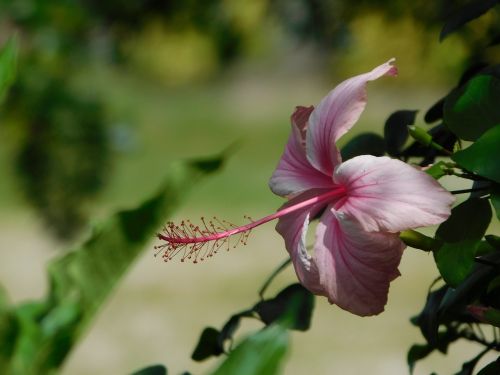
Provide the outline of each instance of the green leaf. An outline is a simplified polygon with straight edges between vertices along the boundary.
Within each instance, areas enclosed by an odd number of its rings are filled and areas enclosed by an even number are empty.
[[[2,100],[6,92],[9,87],[13,82],[16,74],[17,54],[17,41],[15,37],[11,37],[3,47],[0,52],[0,100]]]
[[[212,327],[208,327],[203,330],[197,345],[192,353],[191,358],[195,361],[202,361],[212,356],[218,356],[224,352],[222,347],[219,343],[219,338],[220,332],[216,329]]]
[[[475,141],[484,133],[491,128],[500,124],[500,107],[497,100],[500,96],[500,79],[490,75],[478,75],[470,80],[467,84],[452,91],[447,98],[444,107],[444,121],[448,128],[461,139],[471,141]]]
[[[403,147],[407,140],[409,135],[407,126],[414,124],[415,118],[418,111],[416,110],[400,110],[391,114],[386,121],[384,128],[384,137],[386,144],[387,153],[392,156],[400,156]]]
[[[21,322],[22,330],[16,352],[12,361],[16,367],[14,373],[45,373],[57,368],[62,364],[73,346],[89,324],[102,304],[133,263],[145,249],[145,245],[177,207],[189,188],[196,185],[200,178],[217,169],[221,161],[216,158],[212,164],[209,160],[175,164],[160,191],[137,208],[119,212],[97,227],[87,241],[71,252],[52,261],[48,268],[50,283],[50,290],[46,299],[40,302],[22,305],[16,310]]]
[[[289,339],[286,327],[279,324],[274,324],[251,336],[246,339],[232,351],[225,361],[211,375],[259,375],[264,374],[268,375],[279,374],[281,364],[287,352]]]
[[[446,327],[445,330],[438,333],[436,341],[432,343],[424,344],[416,344],[412,346],[408,352],[407,357],[407,363],[411,374],[413,373],[416,363],[431,354],[435,349],[446,355],[449,345],[458,339],[459,335],[455,329],[451,327]]]
[[[429,345],[425,344],[421,345],[422,344],[414,344],[409,350],[407,354],[407,363],[409,367],[410,374],[413,374],[414,368],[416,364],[419,360],[423,359],[433,352],[434,348],[433,348]]]
[[[457,30],[467,23],[481,16],[498,3],[498,0],[475,0],[469,2],[456,11],[453,15],[448,18],[440,34],[440,42],[447,36],[451,33]]]
[[[254,311],[252,310],[246,310],[239,313],[232,315],[228,321],[224,325],[220,331],[214,328],[210,327],[205,328],[191,357],[194,361],[201,361],[213,356],[218,356],[227,350],[225,345],[226,341],[233,342],[233,336],[240,324],[241,319],[244,317],[250,317],[255,318]]]
[[[500,124],[486,131],[474,144],[473,144],[466,149],[455,153],[451,158],[462,167],[481,176],[500,183],[500,163],[497,163],[498,157],[498,150],[500,143]]]
[[[161,365],[152,365],[145,368],[136,371],[131,374],[132,375],[167,375],[168,373],[167,369],[165,366]]]
[[[464,241],[457,243],[444,243],[435,254],[435,260],[441,275],[447,284],[453,287],[455,287],[469,275],[473,268],[474,264],[474,257],[481,242],[471,241]]]
[[[379,135],[374,133],[364,133],[357,136],[352,139],[343,147],[341,151],[341,155],[343,160],[347,160],[357,156],[367,154],[376,156],[380,156],[384,155],[385,151],[385,142],[383,138]]]
[[[452,209],[452,213],[448,220],[441,224],[436,233],[436,238],[442,242],[441,246],[435,249],[434,253],[434,257],[440,273],[447,284],[451,286],[457,286],[471,272],[474,265],[474,258],[481,246],[480,240],[484,235],[491,220],[491,209],[487,199],[471,198]]]
[[[473,375],[474,369],[477,364],[481,359],[490,349],[487,348],[482,351],[479,354],[469,361],[463,363],[461,370],[454,375]]]
[[[439,312],[439,308],[448,289],[448,286],[444,285],[443,287],[429,293],[427,297],[426,303],[423,309],[417,317],[412,319],[412,322],[419,327],[423,336],[432,347],[436,347],[438,342]]]
[[[302,331],[308,330],[310,326],[312,314],[314,307],[314,296],[300,284],[296,283],[288,286],[277,294],[274,298],[262,301],[256,304],[253,309],[258,313],[264,323],[268,325],[286,317],[284,316],[290,314],[292,315],[290,328]]]
[[[495,235],[486,235],[485,238],[489,245],[498,250],[500,250],[500,237]]]
[[[497,270],[490,264],[498,264],[500,261],[500,252],[495,251],[480,257],[479,258],[472,271],[456,288],[449,288],[441,302],[439,308],[439,313],[442,316],[454,311],[463,311],[464,308],[471,303],[482,294],[484,293],[485,286],[489,284],[491,280],[493,280],[497,274]]]
[[[490,363],[484,367],[479,371],[477,375],[496,375],[500,374],[500,357],[498,357],[495,361]]]
[[[465,201],[452,209],[450,217],[440,225],[436,232],[436,238],[442,241],[453,243],[465,240],[478,240],[482,238],[488,226],[491,219],[491,209],[487,199],[472,198]]]
[[[442,98],[436,102],[432,107],[428,109],[424,116],[424,120],[427,124],[431,124],[443,118],[443,110],[445,99],[446,98]]]
[[[5,374],[11,373],[11,358],[13,355],[17,344],[21,326],[17,316],[9,309],[0,308],[0,373]]]
[[[218,344],[221,349],[224,350],[225,346],[224,346],[226,341],[229,340],[232,342],[234,334],[239,327],[240,323],[242,317],[254,317],[253,312],[251,311],[244,311],[242,312],[231,316],[229,320],[225,323],[220,332],[218,339]]]
[[[447,167],[445,162],[441,161],[439,161],[431,166],[431,167],[426,169],[425,172],[437,180],[447,174],[448,167]]]

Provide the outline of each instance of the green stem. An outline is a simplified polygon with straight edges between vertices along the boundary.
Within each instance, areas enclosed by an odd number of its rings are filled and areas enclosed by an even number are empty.
[[[486,191],[490,190],[490,187],[482,187],[484,188],[466,189],[450,191],[450,193],[455,195],[460,194],[475,192],[480,191]]]
[[[264,294],[267,289],[276,276],[284,270],[291,262],[291,258],[287,258],[278,268],[274,270],[274,271],[265,282],[259,291],[259,296],[261,300],[264,300]]]
[[[454,173],[452,174],[458,177],[475,181],[484,181],[487,180],[481,177],[468,173]]]
[[[431,251],[438,247],[438,241],[419,232],[412,230],[407,230],[400,233],[400,239],[407,245],[414,248],[426,251]]]
[[[454,154],[437,143],[433,141],[432,136],[428,133],[422,128],[414,125],[410,125],[412,126],[408,126],[408,129],[410,136],[420,143],[428,147],[431,147],[450,156]]]

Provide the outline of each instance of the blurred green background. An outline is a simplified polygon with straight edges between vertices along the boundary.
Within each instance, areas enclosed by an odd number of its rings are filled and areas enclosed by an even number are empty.
[[[267,182],[278,161],[289,133],[289,118],[295,106],[316,104],[337,82],[396,57],[400,76],[370,84],[368,108],[350,135],[369,130],[381,134],[386,117],[397,109],[420,109],[419,123],[427,109],[454,85],[474,52],[474,45],[496,19],[487,15],[471,23],[465,32],[438,43],[441,18],[448,2],[369,2],[285,0],[140,1],[44,1],[0,1],[0,25],[4,39],[16,33],[20,46],[17,80],[3,105],[0,129],[0,248],[0,279],[13,302],[41,297],[46,289],[45,262],[88,236],[90,226],[118,209],[135,206],[158,188],[171,161],[213,154],[234,145],[224,171],[195,187],[175,219],[214,215],[240,224],[245,214],[255,218],[271,213],[283,202],[267,188]],[[164,363],[174,375],[186,369],[199,374],[216,363],[194,363],[189,358],[200,332],[206,325],[220,326],[230,314],[253,302],[262,281],[287,256],[281,239],[270,224],[253,232],[249,244],[202,264],[163,263],[153,257],[155,242],[118,287],[77,349],[72,353],[63,374],[126,373],[154,362]],[[420,340],[420,333],[407,322],[422,307],[430,282],[438,275],[431,255],[408,249],[401,264],[402,277],[394,281],[385,314],[372,318],[357,318],[319,299],[311,331],[293,335],[293,347],[285,369],[285,374],[400,374],[406,372],[405,354],[410,344]],[[417,367],[416,374],[457,370],[454,359],[470,351],[470,347],[457,345],[446,362],[437,355]],[[290,269],[281,276],[274,289],[296,280]],[[492,47],[483,58],[499,55]],[[248,323],[246,330],[257,328]]]

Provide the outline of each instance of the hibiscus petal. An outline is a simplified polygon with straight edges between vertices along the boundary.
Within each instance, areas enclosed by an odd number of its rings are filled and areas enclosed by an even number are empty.
[[[325,207],[325,203],[320,203],[314,206],[305,208],[280,218],[276,227],[277,232],[284,238],[286,248],[289,253],[297,275],[300,282],[314,294],[325,295],[325,291],[319,282],[319,277],[316,265],[306,248],[306,236],[310,218],[315,216],[321,209]],[[300,195],[296,198],[292,199],[279,209],[282,209],[317,195],[319,191],[310,191]]]
[[[343,82],[336,87],[326,96],[312,113],[309,119],[309,125],[307,131],[306,147],[307,157],[311,164],[317,169],[328,175],[332,174],[334,169],[341,161],[340,154],[336,146],[336,141],[353,126],[360,116],[366,105],[366,84],[370,81],[377,79],[385,75],[396,75],[397,71],[396,67],[392,65],[394,58],[387,62],[377,67],[370,72],[351,78]]]
[[[287,196],[291,194],[296,194],[312,188],[317,188],[328,187],[332,185],[331,178],[318,171],[310,165],[305,155],[305,138],[307,122],[310,114],[313,110],[313,106],[309,107],[297,107],[292,117],[292,131],[284,152],[269,182],[269,186],[274,193],[281,196]]]
[[[375,315],[382,312],[387,301],[390,282],[400,275],[397,269],[405,246],[396,234],[385,232],[366,232],[354,219],[328,208],[323,215],[316,229],[316,238],[314,258],[319,273],[320,283],[326,292],[329,301],[348,311],[361,316]]]
[[[376,157],[368,155],[363,155],[351,159],[341,164],[336,170],[333,177],[335,182],[344,186],[347,190],[346,197],[342,202],[338,202],[336,209],[349,214],[356,218],[366,231],[387,231],[396,232],[412,228],[438,224],[444,221],[449,217],[454,197],[429,175],[401,161],[384,157]]]

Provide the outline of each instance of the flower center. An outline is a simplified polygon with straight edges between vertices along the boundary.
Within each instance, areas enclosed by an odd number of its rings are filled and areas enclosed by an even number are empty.
[[[249,236],[252,229],[263,224],[281,217],[303,209],[323,202],[326,204],[343,196],[346,190],[343,186],[337,185],[331,190],[322,193],[289,206],[286,206],[275,213],[254,221],[249,216],[250,223],[241,226],[237,226],[225,220],[220,220],[215,217],[211,220],[207,220],[202,217],[200,225],[195,225],[190,220],[184,221],[177,225],[172,222],[168,222],[164,228],[162,233],[156,235],[163,243],[155,247],[158,251],[156,255],[163,251],[162,258],[166,261],[172,260],[178,253],[182,253],[181,261],[191,260],[195,263],[211,257],[217,253],[219,249],[224,248],[228,250],[232,247],[234,248],[240,244],[246,245]],[[235,238],[237,239],[230,244],[230,238]]]

